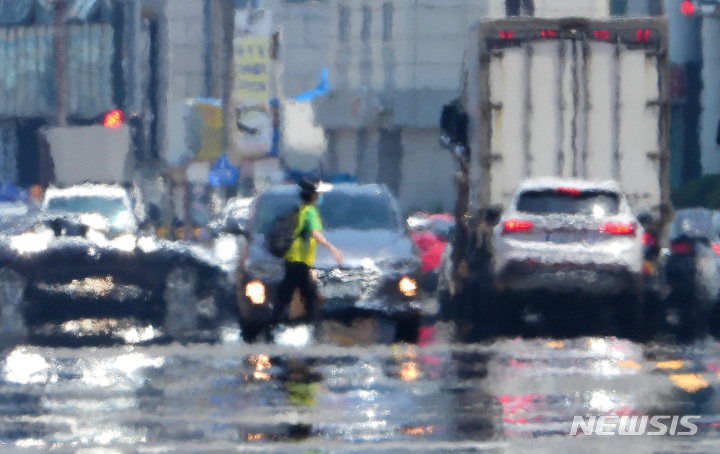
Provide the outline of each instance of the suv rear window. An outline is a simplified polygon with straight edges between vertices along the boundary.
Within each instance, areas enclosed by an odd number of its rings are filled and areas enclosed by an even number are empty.
[[[591,190],[585,191],[563,190],[530,190],[520,194],[517,203],[517,210],[523,212],[534,214],[559,214],[592,215],[598,216],[618,214],[620,199],[618,194],[610,191],[601,191]]]

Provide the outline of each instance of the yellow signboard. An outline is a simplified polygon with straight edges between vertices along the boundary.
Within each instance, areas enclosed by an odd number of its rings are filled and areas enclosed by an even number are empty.
[[[217,159],[223,153],[223,129],[222,106],[221,100],[210,98],[194,98],[187,100],[186,105],[185,123],[187,134],[186,138],[189,150],[195,159],[201,161],[205,161]]]
[[[208,160],[218,158],[222,153],[222,109],[221,105],[208,103],[197,103],[196,107],[199,111],[202,120],[201,139],[201,146],[197,156],[197,160]]]
[[[234,38],[234,47],[235,83],[233,97],[237,104],[242,105],[262,104],[266,103],[269,97],[270,60],[269,49],[269,38],[261,36],[239,36]]]

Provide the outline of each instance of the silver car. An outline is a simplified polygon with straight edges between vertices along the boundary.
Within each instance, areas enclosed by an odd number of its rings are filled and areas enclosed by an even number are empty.
[[[644,230],[617,183],[547,178],[528,180],[521,184],[493,231],[493,258],[492,269],[495,287],[500,292],[545,290],[573,295],[579,306],[585,296],[600,296],[599,300],[612,308],[621,321],[628,322],[631,330],[639,327],[642,310],[643,269],[644,257],[642,241]]]

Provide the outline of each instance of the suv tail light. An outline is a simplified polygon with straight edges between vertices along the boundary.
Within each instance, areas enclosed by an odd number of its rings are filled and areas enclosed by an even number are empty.
[[[533,226],[532,221],[516,219],[509,219],[504,222],[504,233],[517,232],[527,232],[532,230]]]
[[[672,254],[690,254],[694,252],[694,246],[692,242],[685,240],[679,241],[671,241],[670,249]]]
[[[599,230],[602,234],[603,233],[614,235],[635,235],[635,224],[631,223],[611,222],[607,222],[602,225]]]

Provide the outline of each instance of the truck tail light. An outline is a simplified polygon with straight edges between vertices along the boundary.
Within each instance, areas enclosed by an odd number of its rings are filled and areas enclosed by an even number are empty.
[[[594,30],[593,33],[594,38],[598,40],[610,40],[610,35],[609,30]]]
[[[503,30],[499,31],[499,37],[503,39],[512,39],[513,37],[513,31],[509,30]]]
[[[607,222],[602,225],[599,230],[602,234],[603,233],[614,235],[635,235],[635,224],[631,223],[611,222]]]
[[[645,43],[650,41],[651,33],[652,32],[648,29],[640,29],[636,31],[636,41],[639,42],[645,42]]]
[[[509,219],[504,222],[503,229],[503,233],[526,232],[531,231],[533,227],[532,221],[516,219]]]

